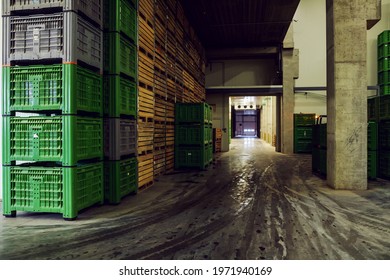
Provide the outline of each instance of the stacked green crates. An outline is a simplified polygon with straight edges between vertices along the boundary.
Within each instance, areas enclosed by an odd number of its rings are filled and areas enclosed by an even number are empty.
[[[390,135],[390,60],[390,30],[387,30],[378,35],[378,83],[380,90],[380,95],[374,98],[369,99],[368,114],[369,120],[377,121],[377,133],[378,137],[377,142],[378,147],[375,157],[374,156],[374,152],[369,153],[369,157],[377,159],[378,167],[378,176],[386,179],[390,178],[390,146],[388,142]],[[374,101],[376,105],[373,105]]]
[[[101,51],[103,47],[101,24],[102,0],[90,0],[88,5],[80,5],[74,1],[71,10],[62,0],[51,4],[27,0],[22,3],[18,1],[6,1],[3,6],[7,14],[3,14],[4,30],[3,43],[12,49],[5,56],[2,81],[3,87],[2,95],[3,131],[3,216],[14,217],[17,211],[60,213],[66,219],[75,219],[79,211],[95,204],[103,202],[103,118],[103,84],[102,69],[103,57]],[[32,34],[36,38],[47,39],[39,41],[39,48],[28,48]],[[57,32],[46,32],[45,27],[59,26]],[[25,52],[16,49],[16,45],[25,46]],[[86,50],[85,54],[75,52],[75,48]],[[17,36],[18,43],[6,41]],[[53,47],[60,40],[63,44]],[[65,30],[75,30],[74,34]]]
[[[316,124],[312,126],[312,169],[313,173],[319,174],[326,177],[327,171],[327,124],[322,122],[323,116],[319,116]]]
[[[378,123],[374,121],[370,121],[369,123],[368,121],[367,134],[367,146],[368,150],[367,157],[367,177],[370,179],[376,179],[377,177],[377,173],[378,151]]]
[[[315,114],[305,114],[299,113],[301,114],[294,114],[294,153],[312,153],[312,127],[315,123]]]
[[[382,32],[382,33],[378,35],[378,43],[377,41],[378,49],[378,83],[380,87],[380,95],[390,95],[390,30],[387,30]]]
[[[175,110],[175,168],[195,168],[204,169],[212,162],[213,156],[212,152],[213,148],[212,141],[213,141],[212,132],[212,107],[205,103],[176,103]]]
[[[104,124],[105,132],[104,136],[105,180],[105,201],[111,204],[118,204],[127,195],[131,193],[137,193],[138,187],[137,154],[136,142],[137,130],[136,120],[137,116],[137,74],[137,38],[138,34],[137,13],[138,1],[126,0],[104,0],[104,118]]]
[[[313,126],[313,139],[312,162],[312,172],[320,175],[327,176],[327,124],[319,123]],[[377,122],[371,121],[368,123],[367,134],[367,146],[368,150],[367,157],[367,175],[368,179],[373,179],[377,178],[377,172],[378,138],[378,126]]]

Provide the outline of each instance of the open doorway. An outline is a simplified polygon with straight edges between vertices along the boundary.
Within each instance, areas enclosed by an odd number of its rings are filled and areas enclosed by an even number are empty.
[[[230,98],[231,112],[231,134],[232,138],[259,138],[276,147],[278,134],[278,121],[280,121],[279,115],[278,105],[276,96],[233,96]]]
[[[260,109],[250,109],[246,110],[235,110],[235,123],[233,124],[235,131],[235,136],[236,138],[247,137],[259,137],[258,124],[260,121],[258,112],[256,112]]]

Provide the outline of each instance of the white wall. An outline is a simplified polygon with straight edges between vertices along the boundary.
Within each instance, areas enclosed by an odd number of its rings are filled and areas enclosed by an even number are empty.
[[[296,86],[314,87],[315,86],[326,86],[326,4],[326,0],[301,0],[295,15],[293,24],[294,42],[295,48],[299,49],[299,79],[296,80]]]
[[[259,59],[257,60],[236,60],[214,61],[210,61],[206,70],[206,87],[215,86],[247,86],[270,85],[274,83],[276,76],[276,61],[273,59]]]
[[[296,86],[301,87],[311,87],[326,86],[326,0],[301,0],[298,8],[294,17],[294,40],[295,48],[298,48],[300,52],[299,65],[299,79],[296,80]],[[384,30],[390,29],[390,0],[382,0],[382,19],[372,29],[367,32],[367,86],[373,86],[377,84],[377,36]],[[322,96],[326,96],[326,92],[322,91],[300,93],[295,95],[295,113],[307,113],[326,114],[326,99]],[[375,95],[374,91],[368,91],[367,95]]]

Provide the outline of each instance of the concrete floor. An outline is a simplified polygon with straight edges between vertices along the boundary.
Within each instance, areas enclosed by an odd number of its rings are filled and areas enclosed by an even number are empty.
[[[152,188],[141,191],[138,195],[126,197],[120,205],[93,207],[81,213],[76,221],[66,222],[58,214],[36,214],[19,212],[16,218],[0,218],[0,259],[385,259],[390,260],[390,182],[379,180],[370,182],[368,191],[336,191],[326,187],[326,182],[311,174],[311,155],[284,155],[274,152],[274,148],[260,140],[245,138],[233,140],[230,152],[221,154],[207,171],[195,172],[179,172],[161,177]]]

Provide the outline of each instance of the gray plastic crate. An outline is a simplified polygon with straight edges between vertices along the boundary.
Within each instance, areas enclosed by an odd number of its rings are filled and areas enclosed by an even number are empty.
[[[3,22],[4,34],[3,39],[5,58],[4,63],[9,64],[13,61],[45,59],[62,59],[64,63],[76,63],[80,61],[102,70],[103,56],[103,34],[101,30],[90,23],[74,12],[61,12],[47,15],[13,16],[3,17]]]
[[[106,159],[111,160],[119,160],[124,157],[134,154],[136,154],[136,122],[137,121],[133,120],[114,118],[105,118],[104,121],[104,155]]]
[[[48,8],[55,8],[62,7],[64,11],[74,11],[82,13],[97,23],[101,28],[102,24],[102,5],[103,0],[3,0],[2,4],[3,8],[3,15],[9,15],[14,12],[25,10],[32,10]]]

